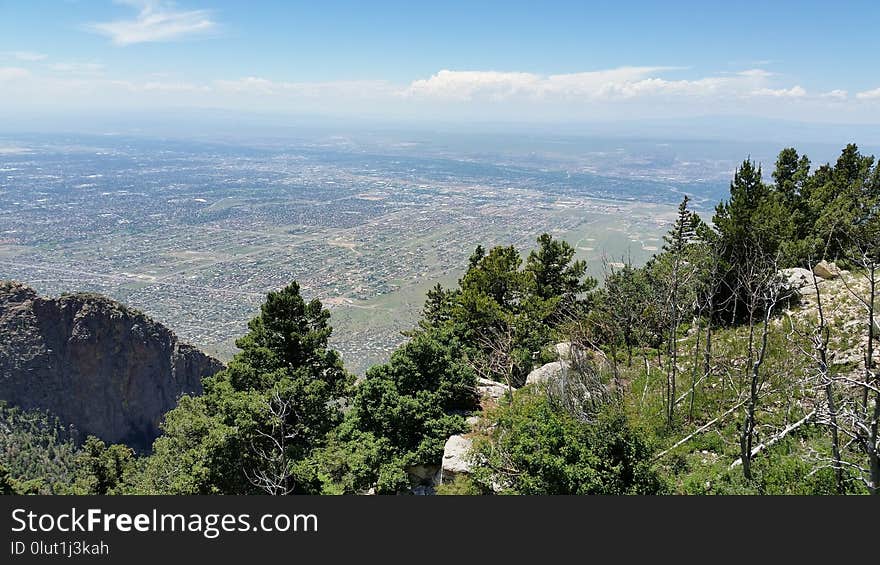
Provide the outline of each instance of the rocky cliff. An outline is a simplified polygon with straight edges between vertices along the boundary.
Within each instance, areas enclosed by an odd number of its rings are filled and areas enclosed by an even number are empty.
[[[221,363],[188,345],[180,343],[170,330],[142,314],[104,297],[90,294],[65,295],[58,298],[42,298],[32,289],[14,282],[0,282],[0,399],[26,409],[38,408],[50,411],[85,434],[93,434],[108,442],[123,442],[139,450],[148,450],[159,431],[158,426],[165,412],[174,407],[180,395],[202,393],[201,379],[223,368]]]

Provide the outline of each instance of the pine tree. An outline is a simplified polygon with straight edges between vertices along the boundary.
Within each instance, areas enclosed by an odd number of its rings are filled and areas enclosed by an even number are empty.
[[[692,261],[689,252],[697,237],[697,232],[701,222],[699,216],[688,209],[689,197],[685,196],[679,206],[676,221],[664,239],[664,253],[659,260],[655,262],[656,267],[655,272],[663,273],[660,277],[662,308],[666,313],[666,326],[668,361],[667,366],[667,403],[666,410],[667,426],[673,426],[677,384],[678,360],[677,330],[682,321],[684,313],[690,308],[693,301],[689,296],[695,292],[694,285],[696,279]]]
[[[581,294],[595,287],[595,280],[586,278],[586,262],[581,260],[574,260],[576,250],[565,241],[555,239],[550,235],[544,232],[537,240],[539,248],[531,252],[528,257],[525,269],[534,278],[535,292],[542,299],[560,298],[564,303],[571,303]]]
[[[241,350],[224,370],[206,380],[203,397],[182,400],[177,408],[169,412],[163,425],[164,434],[156,440],[141,489],[147,492],[247,494],[252,493],[286,494],[316,491],[317,480],[307,462],[311,453],[323,444],[326,436],[341,420],[340,400],[347,392],[350,378],[343,368],[339,355],[328,347],[327,342],[332,330],[328,323],[329,313],[318,300],[305,303],[295,282],[279,291],[269,293],[259,315],[249,322],[249,332],[235,343]],[[186,473],[180,470],[180,460],[186,461]]]
[[[432,327],[439,327],[451,319],[456,291],[444,289],[440,283],[438,283],[426,292],[426,300],[422,312],[422,317],[419,323],[420,327],[426,329]]]

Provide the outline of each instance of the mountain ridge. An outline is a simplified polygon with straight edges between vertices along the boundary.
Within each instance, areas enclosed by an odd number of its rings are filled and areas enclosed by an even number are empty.
[[[49,411],[86,435],[94,435],[107,442],[124,443],[139,451],[148,451],[159,430],[161,419],[183,394],[202,394],[201,380],[223,368],[221,362],[178,340],[171,330],[143,314],[103,296],[85,293],[67,294],[54,298],[42,297],[31,287],[12,281],[1,281],[0,286],[0,393],[0,398],[24,409],[36,408]]]

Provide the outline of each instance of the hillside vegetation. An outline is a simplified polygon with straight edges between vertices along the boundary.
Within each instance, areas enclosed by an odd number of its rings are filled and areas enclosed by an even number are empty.
[[[748,160],[735,172],[729,195],[706,221],[691,210],[686,196],[662,249],[645,266],[630,265],[626,258],[608,258],[600,286],[568,244],[545,234],[526,258],[513,247],[476,248],[457,287],[430,290],[420,322],[387,363],[372,367],[359,382],[346,372],[337,354],[327,347],[329,314],[318,301],[305,302],[296,283],[270,294],[227,368],[204,380],[204,395],[184,398],[167,414],[150,456],[142,456],[90,439],[77,457],[73,475],[46,467],[46,480],[97,493],[238,494],[376,494],[437,492],[443,494],[662,494],[666,493],[833,494],[880,492],[880,381],[877,374],[876,274],[880,255],[880,165],[849,144],[835,163],[816,167],[793,149],[782,150],[768,183],[759,165]],[[25,488],[7,461],[6,490]]]

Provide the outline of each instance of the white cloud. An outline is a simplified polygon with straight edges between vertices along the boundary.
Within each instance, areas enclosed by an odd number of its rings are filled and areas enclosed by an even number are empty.
[[[752,91],[751,95],[758,96],[764,96],[780,98],[804,98],[807,94],[805,89],[798,85],[795,86],[787,89],[783,88],[779,89],[763,88]]]
[[[826,98],[831,98],[839,100],[846,100],[848,97],[848,91],[840,89],[837,89],[821,94],[821,97]]]
[[[405,96],[418,96],[435,97],[459,100],[468,100],[479,94],[485,94],[495,98],[510,96],[517,93],[534,92],[541,86],[541,78],[536,74],[517,72],[477,71],[460,71],[442,70],[429,78],[413,81],[407,89],[402,92]]]
[[[25,69],[17,67],[0,67],[0,81],[8,81],[27,78],[30,76],[30,72]]]
[[[763,69],[757,68],[750,69],[741,71],[736,73],[737,76],[762,79],[772,77],[776,74]]]
[[[101,73],[104,69],[104,65],[97,63],[62,62],[46,65],[50,70],[61,73],[80,74],[96,74]]]
[[[668,71],[681,69],[677,67],[621,67],[615,69],[551,75],[516,72],[442,70],[428,78],[414,81],[400,93],[406,97],[436,98],[463,101],[485,98],[491,100],[502,100],[518,97],[544,99],[548,98],[600,100],[630,99],[653,96],[692,97],[743,95],[762,88],[771,74],[759,68],[721,76],[713,76],[688,80],[671,80],[657,76]],[[795,95],[804,89],[795,86],[791,94]]]
[[[217,29],[217,23],[213,20],[211,11],[205,10],[180,10],[175,8],[173,4],[155,0],[131,1],[122,2],[140,8],[136,18],[88,24],[87,29],[95,33],[109,37],[116,44],[122,46],[146,42],[173,41],[206,34]]]
[[[480,96],[498,100],[519,96],[543,98],[550,97],[588,97],[629,96],[642,89],[662,88],[660,84],[650,82],[649,75],[671,69],[667,67],[623,67],[615,69],[552,75],[548,76],[522,72],[476,71],[464,71],[442,70],[428,78],[414,81],[400,93],[407,97],[427,97],[466,101]]]
[[[880,103],[858,103],[856,98],[880,100],[880,88],[850,96],[845,90],[807,92],[802,86],[785,84],[779,76],[755,70],[699,75],[688,69],[689,79],[674,78],[671,67],[630,67],[574,73],[544,75],[526,72],[444,70],[407,83],[393,83],[382,80],[348,80],[313,82],[293,82],[255,75],[234,79],[192,80],[178,73],[115,74],[95,63],[52,62],[28,70],[17,66],[0,67],[0,108],[15,111],[27,108],[38,110],[63,107],[73,111],[88,109],[134,109],[141,111],[171,107],[243,109],[259,108],[268,111],[384,117],[532,121],[637,119],[644,118],[753,114],[785,118],[817,120],[845,119],[866,122],[880,122]]]
[[[856,94],[856,98],[863,100],[880,99],[880,87],[872,90],[864,91],[860,92]]]
[[[234,80],[218,80],[213,83],[220,89],[227,92],[238,93],[274,94],[278,88],[277,84],[267,79],[253,76]]]
[[[44,54],[28,51],[13,51],[11,52],[3,52],[0,56],[26,62],[33,62],[47,59],[48,56]]]
[[[202,86],[190,83],[182,82],[171,82],[151,81],[142,84],[141,89],[145,91],[160,92],[206,92],[212,90],[207,86]]]

